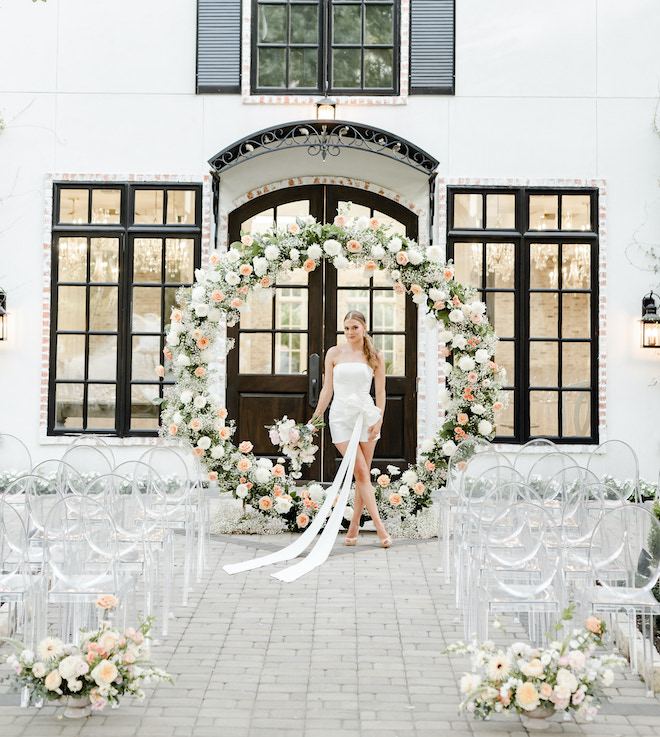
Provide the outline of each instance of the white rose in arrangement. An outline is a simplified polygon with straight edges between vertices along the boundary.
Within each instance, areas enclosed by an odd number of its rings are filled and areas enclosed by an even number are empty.
[[[463,356],[458,360],[458,365],[460,369],[467,372],[472,371],[475,367],[475,362],[473,358],[469,356]]]
[[[270,244],[265,248],[264,253],[265,257],[270,261],[274,261],[278,259],[280,255],[280,251],[279,247],[273,244]]]
[[[439,300],[442,301],[446,301],[447,296],[446,292],[435,287],[432,287],[429,291],[429,296],[434,302]]]
[[[424,259],[424,257],[421,252],[416,249],[409,249],[408,254],[409,260],[412,265],[418,265],[422,263]]]
[[[202,269],[195,269],[194,272],[195,277],[195,281],[203,285],[206,281],[206,272]]]
[[[412,469],[408,469],[402,474],[401,479],[403,483],[409,486],[413,486],[418,481],[418,477],[416,472]]]
[[[441,250],[438,246],[429,246],[426,250],[426,256],[429,262],[433,263],[437,263],[441,262],[443,258],[443,254]]]
[[[301,218],[302,222],[306,223],[304,224],[310,225],[315,224],[316,220],[312,215],[308,215]]]
[[[209,449],[211,445],[211,441],[209,437],[208,436],[204,436],[199,438],[197,442],[197,446],[204,450],[208,450]]]
[[[206,289],[202,286],[194,286],[191,292],[191,297],[192,301],[200,301],[204,299],[206,294]]]
[[[271,473],[269,469],[261,467],[256,467],[254,474],[255,480],[260,484],[266,484],[270,481]]]
[[[458,334],[452,338],[452,344],[453,348],[460,350],[464,350],[467,346],[467,339],[462,334]]]
[[[486,310],[486,306],[484,302],[477,301],[473,302],[469,305],[471,315],[483,315]]]
[[[307,256],[315,260],[319,259],[323,255],[323,251],[321,247],[317,244],[312,244],[307,250]]]
[[[250,312],[251,310],[250,305],[246,302],[244,302],[237,308],[239,312],[244,313]]]
[[[349,506],[346,506],[343,514],[343,518],[348,521],[352,520],[353,512],[353,508]]]
[[[207,317],[209,321],[218,323],[222,317],[222,311],[217,308],[209,308]]]
[[[313,484],[308,488],[309,494],[311,500],[317,502],[323,500],[325,497],[325,491],[321,485],[317,484]]]
[[[489,352],[484,349],[478,349],[475,354],[475,361],[480,364],[488,363],[490,357]]]
[[[324,242],[323,247],[326,253],[331,257],[335,257],[341,253],[342,247],[340,243],[336,240],[332,239],[329,239]]]
[[[198,396],[194,398],[193,404],[195,408],[201,409],[205,407],[206,406],[208,401],[207,398],[202,395],[198,395]]]
[[[274,504],[275,510],[280,514],[285,514],[289,512],[292,506],[292,502],[282,497],[277,497]]]
[[[425,439],[422,443],[420,448],[421,452],[426,453],[430,452],[435,446],[435,442],[434,438],[430,437]]]
[[[402,247],[402,240],[397,236],[392,237],[387,245],[388,250],[393,253],[400,251]]]
[[[492,425],[487,419],[482,419],[478,424],[478,429],[479,433],[485,436],[489,435],[493,429]]]
[[[457,309],[453,309],[449,314],[449,320],[454,323],[459,323],[464,321],[465,317],[461,310]]]
[[[426,316],[425,320],[425,324],[428,330],[432,331],[438,328],[438,323],[436,319],[433,315],[429,313]]]
[[[438,402],[441,407],[445,407],[451,401],[452,397],[450,392],[446,388],[442,388],[438,390]]]
[[[236,489],[236,496],[239,498],[244,499],[247,495],[249,490],[246,484],[239,484]]]
[[[375,260],[381,260],[385,255],[385,251],[382,246],[378,245],[374,245],[371,249],[371,255]]]
[[[486,411],[483,405],[481,404],[474,404],[471,409],[474,414],[479,415],[483,415]]]
[[[465,304],[460,308],[462,312],[466,317],[470,315],[471,314],[470,305]]]
[[[460,681],[460,689],[461,693],[467,694],[471,693],[479,687],[481,683],[481,677],[476,674],[465,674]]]
[[[179,412],[175,412],[172,419],[174,423],[178,425],[182,423],[183,421],[183,415]]]
[[[189,357],[185,354],[182,353],[177,357],[176,361],[177,365],[182,366],[189,366],[191,362]]]
[[[355,221],[355,226],[359,231],[363,231],[368,229],[369,225],[369,220],[366,216],[361,216]]]
[[[343,269],[348,267],[350,262],[346,257],[340,254],[333,259],[333,264],[337,270]]]
[[[450,375],[453,369],[452,365],[450,363],[446,362],[441,362],[438,364],[440,372],[445,376],[445,377]]]
[[[263,276],[267,273],[268,267],[268,260],[263,257],[255,257],[252,262],[254,270],[255,275],[259,277]]]
[[[239,261],[241,257],[241,254],[239,250],[231,247],[227,253],[227,258],[231,263],[235,263]]]
[[[217,459],[215,460],[222,458],[225,454],[225,452],[224,447],[220,446],[214,446],[211,450],[210,454],[212,458]]]
[[[297,262],[299,260],[300,256],[300,251],[296,248],[291,248],[289,253],[291,261],[293,262]]]
[[[443,330],[438,333],[438,341],[441,343],[447,343],[452,340],[454,336],[451,332],[446,330]],[[432,295],[429,292],[429,296],[433,299]]]
[[[209,306],[206,304],[198,304],[194,306],[194,311],[197,317],[207,317],[209,313]]]
[[[451,456],[455,451],[457,446],[453,440],[448,440],[443,444],[442,449],[443,454],[447,456]]]
[[[166,341],[168,345],[173,347],[178,346],[180,341],[178,333],[174,330],[172,330],[168,333]]]
[[[216,282],[220,281],[222,277],[220,273],[215,270],[211,270],[213,271],[208,272],[206,278],[208,282]]]
[[[400,280],[401,276],[401,272],[398,270],[394,270],[390,272],[391,278],[395,281],[396,281]]]
[[[414,294],[412,298],[412,301],[418,305],[425,304],[427,300],[427,295],[423,292],[419,292],[421,293]]]
[[[262,457],[257,460],[256,465],[259,467],[264,468],[269,470],[272,469],[273,465],[272,461],[268,458],[264,457]]]
[[[180,395],[180,399],[181,403],[186,404],[190,403],[191,402],[193,398],[193,393],[189,390],[183,390]]]
[[[230,285],[234,286],[240,283],[240,277],[236,272],[232,271],[228,271],[225,275],[225,281]]]
[[[402,496],[408,496],[410,492],[410,490],[408,486],[404,484],[402,484],[398,489],[398,493]]]
[[[225,427],[225,422],[224,420],[220,418],[216,418],[213,422],[213,429],[219,432]]]

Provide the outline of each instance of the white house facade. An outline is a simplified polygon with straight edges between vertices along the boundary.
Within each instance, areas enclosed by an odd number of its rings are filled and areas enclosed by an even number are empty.
[[[0,343],[0,431],[22,437],[36,461],[60,455],[62,445],[78,432],[104,435],[120,457],[132,458],[157,437],[159,404],[172,375],[159,376],[166,326],[179,289],[193,283],[195,269],[207,267],[212,254],[245,234],[310,215],[329,222],[340,211],[380,218],[425,246],[438,245],[455,264],[457,278],[477,287],[500,339],[496,362],[506,369],[506,408],[499,414],[496,442],[512,452],[531,439],[547,436],[579,456],[609,439],[627,440],[638,452],[641,476],[656,481],[659,467],[660,349],[641,345],[642,297],[659,287],[648,250],[660,241],[660,140],[654,126],[660,89],[660,7],[655,0],[532,0],[150,0],[91,3],[87,0],[14,1],[0,5],[0,288],[6,294],[7,335]],[[316,274],[295,271],[267,297],[252,296],[251,310],[227,332],[236,347],[217,361],[218,384],[241,437],[268,453],[264,425],[285,413],[306,420],[320,377],[317,358],[340,337],[344,312],[360,308],[386,358],[388,405],[379,462],[413,462],[416,449],[441,418],[439,365],[447,352],[411,301],[395,294],[383,276],[336,270],[328,263]],[[333,473],[331,454],[313,469],[319,479]],[[332,113],[316,110],[322,97],[337,105]]]

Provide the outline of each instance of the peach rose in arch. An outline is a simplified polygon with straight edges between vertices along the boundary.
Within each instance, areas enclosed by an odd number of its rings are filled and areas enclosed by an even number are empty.
[[[465,413],[459,413],[457,416],[457,420],[459,424],[463,426],[467,424],[469,420],[469,416]]]
[[[203,350],[209,347],[210,346],[210,342],[209,338],[204,336],[205,337],[200,338],[196,343],[197,347],[201,350]]]
[[[276,464],[272,469],[272,475],[278,478],[281,478],[285,476],[285,471],[284,467],[280,464]]]
[[[310,272],[314,271],[316,267],[316,263],[314,259],[309,258],[304,262],[303,267],[306,272]]]
[[[392,493],[389,497],[389,501],[393,506],[397,506],[401,504],[402,502],[402,498],[400,494],[396,493]]]
[[[200,430],[202,425],[201,421],[197,418],[193,418],[190,422],[188,427],[194,431],[198,431]]]
[[[253,245],[253,238],[252,236],[248,234],[244,234],[241,238],[241,242],[244,246],[249,247]]]
[[[231,435],[231,431],[228,427],[224,427],[220,429],[219,434],[220,438],[224,441],[228,440]]]
[[[178,426],[173,423],[169,426],[168,431],[170,435],[176,435],[178,432]]]
[[[166,347],[164,347],[163,350],[163,354],[166,359],[171,360],[172,360],[173,357],[171,351]]]
[[[454,275],[454,270],[450,268],[446,268],[443,273],[444,278],[448,280],[452,278]]]
[[[165,376],[165,369],[163,365],[158,365],[155,370],[157,375],[162,378]]]
[[[390,477],[384,474],[383,474],[378,477],[377,482],[380,486],[384,488],[385,487],[390,483]]]
[[[225,297],[224,293],[220,290],[213,290],[211,296],[212,301],[215,302],[222,302],[225,298]]]
[[[213,471],[210,471],[207,476],[209,481],[214,482],[218,480],[218,476],[217,472]]]
[[[393,289],[395,293],[396,294],[400,296],[401,295],[405,295],[406,293],[406,289],[405,287],[402,283],[398,282],[394,285]]]
[[[369,220],[369,227],[373,230],[377,230],[380,226],[380,220],[374,217]]]
[[[497,411],[503,408],[503,403],[498,401],[493,404],[493,410]]]
[[[341,215],[336,215],[333,221],[334,225],[340,228],[344,228],[347,222],[345,217]]]
[[[231,300],[231,307],[232,307],[236,309],[242,306],[244,301],[240,298],[237,297]]]
[[[248,458],[243,458],[238,461],[237,466],[238,471],[244,473],[248,471],[252,464]]]
[[[353,253],[358,253],[361,251],[362,247],[359,241],[355,240],[349,240],[346,245],[347,249],[348,250]]]
[[[171,320],[174,322],[181,322],[181,321],[183,314],[181,310],[177,309],[173,309],[171,315]]]
[[[211,265],[216,265],[219,263],[220,259],[219,255],[217,253],[213,253],[210,257],[210,261]]]
[[[378,267],[376,263],[372,260],[370,260],[365,264],[364,269],[367,273],[372,273],[376,271]]]
[[[253,444],[249,441],[243,441],[239,444],[238,448],[239,452],[244,453],[249,453],[253,448]]]
[[[409,263],[409,259],[407,253],[403,251],[399,251],[396,255],[396,261],[400,266],[404,266],[408,264]]]
[[[288,226],[288,230],[291,234],[296,235],[300,232],[300,229],[297,223],[290,223]]]
[[[270,286],[271,282],[268,276],[263,276],[259,282],[261,287],[266,288]]]
[[[200,377],[204,376],[206,372],[206,368],[200,366],[196,368],[194,372],[195,376]]]
[[[271,498],[266,496],[260,498],[258,503],[261,510],[268,510],[273,507],[273,502]]]
[[[226,408],[222,407],[217,410],[217,416],[221,419],[225,419],[228,415],[228,411]]]
[[[422,482],[418,482],[413,486],[413,490],[416,494],[420,495],[424,493],[425,487],[423,483]]]
[[[305,528],[308,524],[310,519],[308,515],[302,513],[297,516],[296,521],[298,528]]]

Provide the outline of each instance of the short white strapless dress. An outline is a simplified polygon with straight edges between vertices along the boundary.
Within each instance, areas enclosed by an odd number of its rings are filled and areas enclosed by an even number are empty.
[[[371,386],[374,375],[373,369],[367,364],[359,362],[347,362],[334,365],[333,373],[333,398],[329,412],[329,427],[333,444],[350,441],[355,422],[355,414],[354,407],[357,402],[361,405],[370,404],[378,412],[370,393]],[[369,439],[368,428],[375,422],[360,418],[362,429],[359,440],[366,443]],[[381,438],[379,433],[376,439]]]

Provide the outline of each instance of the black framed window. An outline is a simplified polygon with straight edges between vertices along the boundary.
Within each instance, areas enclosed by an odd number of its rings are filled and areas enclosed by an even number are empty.
[[[201,184],[69,183],[54,183],[51,296],[51,346],[48,415],[48,433],[52,435],[90,432],[122,436],[158,434],[159,404],[165,386],[174,382],[174,376],[158,377],[156,367],[162,363],[166,328],[178,288],[191,285],[201,261]]]
[[[448,189],[448,257],[455,261],[457,279],[474,285],[487,306],[487,313],[500,339],[496,361],[506,369],[505,391],[509,398],[508,407],[499,414],[496,441],[523,443],[535,437],[547,437],[562,443],[598,443],[598,190],[586,188],[478,188],[456,187]]]
[[[252,17],[257,21],[252,24],[252,90],[257,93],[283,92],[287,91],[340,94],[361,93],[376,94],[397,94],[399,86],[398,60],[399,4],[396,0],[253,0]]]

